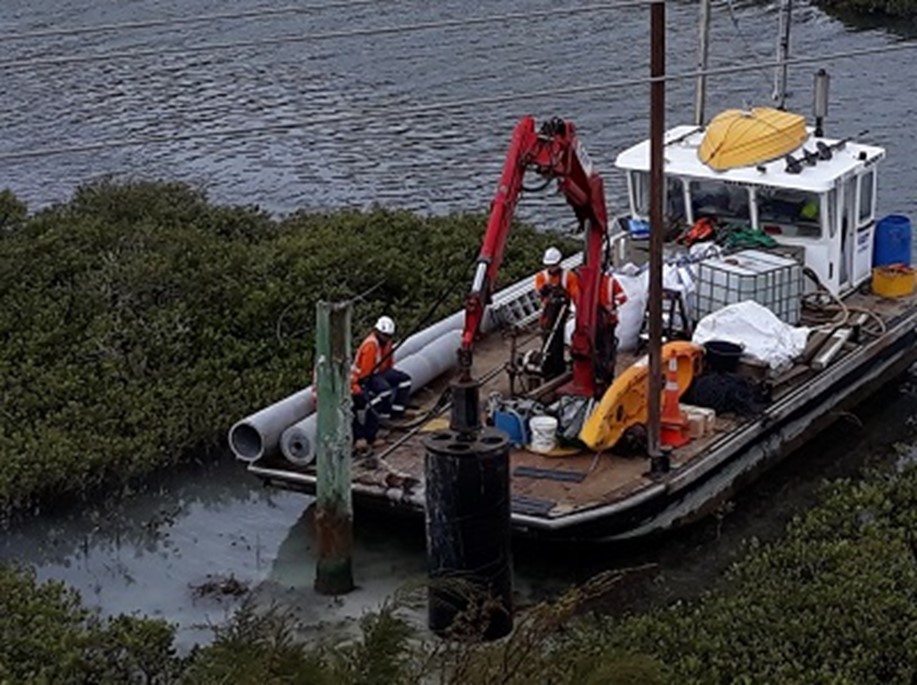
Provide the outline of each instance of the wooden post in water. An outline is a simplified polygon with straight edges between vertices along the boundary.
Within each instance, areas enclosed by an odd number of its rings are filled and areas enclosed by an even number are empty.
[[[322,594],[338,595],[351,591],[354,587],[352,568],[353,522],[351,490],[351,462],[352,442],[350,377],[351,355],[351,302],[331,303],[319,301],[316,308],[317,430],[316,437],[316,466],[317,474],[315,523],[317,542],[317,563],[315,589]]]

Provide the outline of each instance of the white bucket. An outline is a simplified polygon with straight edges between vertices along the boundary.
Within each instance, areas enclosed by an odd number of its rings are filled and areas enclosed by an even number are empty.
[[[536,452],[547,453],[552,451],[556,446],[556,434],[558,423],[556,418],[548,416],[536,416],[529,419],[529,424],[531,435],[530,449]]]

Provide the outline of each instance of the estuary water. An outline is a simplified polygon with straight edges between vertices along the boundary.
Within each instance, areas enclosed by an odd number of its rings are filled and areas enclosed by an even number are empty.
[[[573,120],[606,182],[610,212],[623,208],[623,184],[613,165],[616,153],[648,133],[648,85],[622,83],[648,75],[649,13],[645,8],[614,6],[577,12],[543,0],[510,0],[506,2],[392,0],[236,20],[41,37],[35,32],[255,10],[263,5],[237,0],[155,0],[112,3],[101,0],[5,0],[0,23],[0,187],[9,187],[36,209],[67,200],[77,186],[101,177],[178,179],[205,188],[216,203],[259,205],[279,215],[296,210],[382,205],[433,214],[487,210],[513,126],[522,114]],[[0,534],[0,559],[32,565],[40,578],[65,580],[105,614],[121,612],[160,616],[178,624],[180,645],[202,641],[248,597],[292,610],[310,631],[321,632],[330,624],[346,629],[396,589],[423,580],[423,537],[414,527],[357,519],[355,570],[359,591],[340,599],[319,598],[311,589],[314,567],[309,499],[299,495],[265,490],[228,456],[214,465],[177,472],[103,505],[31,517]],[[772,537],[792,516],[809,508],[822,478],[854,474],[865,465],[887,463],[909,448],[917,402],[909,380],[885,389],[883,400],[858,409],[858,421],[842,421],[715,516],[680,536],[629,548],[566,550],[563,563],[545,559],[544,551],[521,544],[516,553],[516,585],[522,605],[550,595],[602,568],[650,564],[654,569],[622,584],[616,606],[637,608],[700,592],[721,575],[748,536]],[[912,126],[912,52],[896,52],[791,68],[789,108],[805,113],[810,110],[812,73],[822,65],[833,75],[827,133],[859,136],[890,150],[880,181],[879,211],[915,214],[917,128]],[[766,2],[713,3],[711,67],[773,59],[778,7]],[[802,2],[792,24],[792,55],[810,56],[875,48],[901,39],[884,29],[850,26]],[[707,112],[769,102],[773,73],[761,70],[710,79]],[[667,4],[668,69],[672,73],[691,71],[696,63],[697,4],[677,1]],[[550,194],[524,199],[518,214],[546,230],[569,230],[574,220],[560,197]],[[692,121],[693,82],[671,81],[667,91],[667,125]],[[370,29],[407,25],[429,28],[368,35]],[[490,15],[502,17],[468,26],[460,21]]]

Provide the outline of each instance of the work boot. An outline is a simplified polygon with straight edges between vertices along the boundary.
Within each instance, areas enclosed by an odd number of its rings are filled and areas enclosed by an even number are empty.
[[[359,438],[354,443],[354,452],[361,452],[365,451],[369,449],[369,444],[367,440],[363,438]]]
[[[372,447],[377,448],[384,446],[387,442],[382,438],[376,438],[372,443]]]

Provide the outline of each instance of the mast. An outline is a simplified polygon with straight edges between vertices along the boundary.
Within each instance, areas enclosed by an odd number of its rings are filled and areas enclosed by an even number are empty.
[[[655,0],[651,4],[651,41],[650,146],[650,238],[649,261],[649,386],[647,439],[648,457],[655,459],[661,456],[660,441],[662,376],[661,351],[662,325],[662,267],[664,228],[663,221],[663,195],[664,191],[663,146],[665,111],[665,1]]]
[[[696,83],[694,124],[701,128],[704,124],[705,113],[706,77],[706,70],[708,65],[709,45],[708,41],[710,21],[710,0],[701,0],[700,13],[700,34],[697,67],[699,72]]]
[[[790,35],[792,0],[782,0],[780,12],[780,26],[778,35],[777,56],[777,65],[775,69],[774,91],[773,98],[776,102],[778,109],[784,110],[787,93],[787,84],[788,66],[786,62],[789,56]]]

